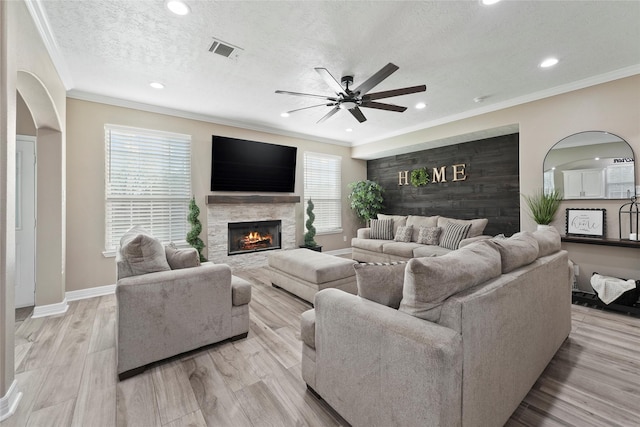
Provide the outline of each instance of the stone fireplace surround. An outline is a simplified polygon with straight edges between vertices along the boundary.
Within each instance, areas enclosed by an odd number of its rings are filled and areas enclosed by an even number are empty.
[[[282,220],[281,233],[281,249],[291,249],[296,247],[296,220],[295,216],[296,204],[300,202],[300,196],[271,196],[251,195],[247,196],[235,195],[209,195],[206,200],[208,225],[207,230],[207,258],[214,263],[224,263],[229,265],[233,268],[241,270],[251,268],[266,266],[269,251],[232,255],[227,255],[228,235],[227,223],[232,222]]]

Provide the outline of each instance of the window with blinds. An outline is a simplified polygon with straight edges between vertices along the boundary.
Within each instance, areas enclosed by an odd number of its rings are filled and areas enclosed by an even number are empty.
[[[122,235],[132,226],[138,225],[143,227],[163,242],[184,243],[188,230],[188,207],[191,194],[191,137],[187,135],[109,125],[105,125],[105,181],[106,207],[105,254],[114,253],[118,246]]]
[[[307,218],[306,210],[307,202],[310,198],[314,205],[315,220],[313,225],[318,233],[342,232],[341,215],[341,157],[319,153],[305,152],[304,157],[304,180],[305,222]]]

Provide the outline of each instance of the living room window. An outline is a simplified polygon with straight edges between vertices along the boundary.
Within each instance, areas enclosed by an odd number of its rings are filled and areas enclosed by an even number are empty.
[[[191,136],[187,135],[112,125],[105,125],[105,193],[106,197],[105,210],[106,227],[105,234],[105,256],[114,255],[121,237],[131,226],[140,225],[164,242],[186,243],[188,206],[191,195]]]
[[[325,154],[309,152],[304,153],[304,197],[305,223],[307,218],[306,210],[308,200],[311,199],[314,205],[315,220],[313,224],[318,234],[325,233],[337,233],[342,231],[341,216],[341,157]]]

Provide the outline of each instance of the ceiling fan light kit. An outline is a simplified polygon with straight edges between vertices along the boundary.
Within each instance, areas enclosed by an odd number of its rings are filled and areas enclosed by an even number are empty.
[[[377,102],[373,100],[387,98],[426,91],[426,86],[422,85],[371,93],[367,93],[399,68],[395,64],[389,63],[353,90],[349,87],[355,81],[353,76],[342,76],[340,83],[324,68],[315,68],[316,71],[330,88],[335,92],[335,96],[327,96],[286,91],[276,90],[276,93],[289,95],[319,98],[329,102],[288,111],[290,113],[312,108],[324,106],[333,107],[330,111],[321,118],[317,123],[325,121],[340,110],[348,110],[355,119],[361,123],[367,120],[359,107],[378,109],[388,111],[403,112],[408,108],[391,104]]]

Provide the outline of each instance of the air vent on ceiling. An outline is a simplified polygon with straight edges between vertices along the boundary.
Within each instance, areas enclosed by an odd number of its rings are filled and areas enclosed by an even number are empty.
[[[223,41],[215,38],[213,38],[213,41],[208,50],[211,52],[225,57],[234,59],[238,57],[239,54],[242,49],[229,43]]]

